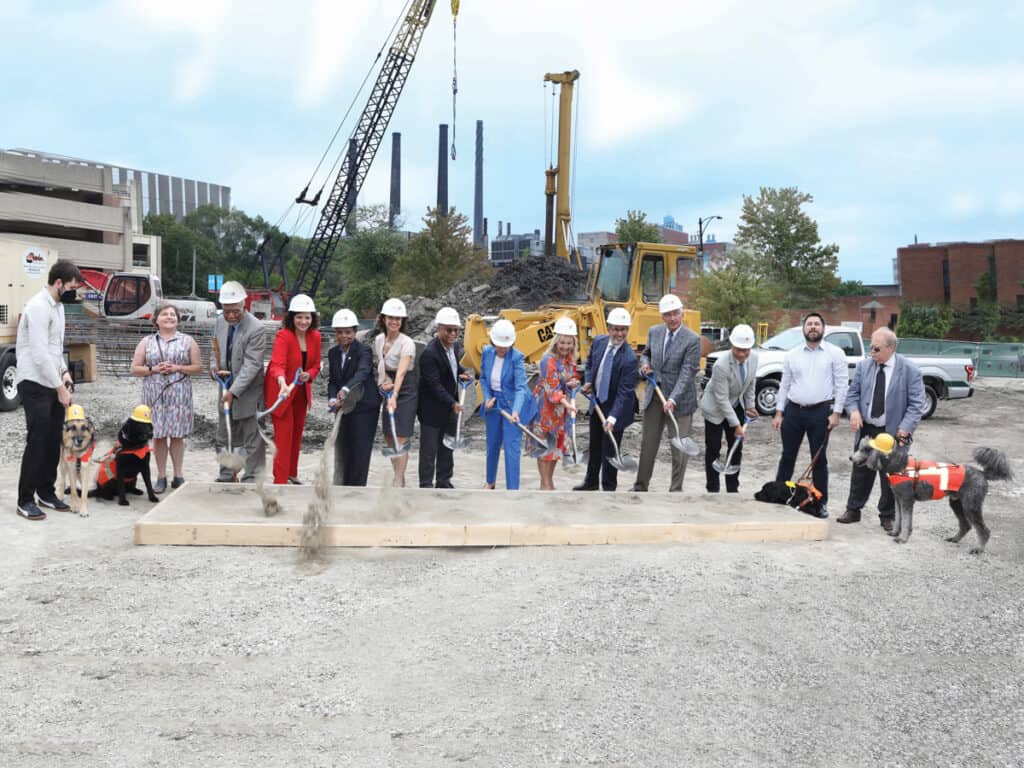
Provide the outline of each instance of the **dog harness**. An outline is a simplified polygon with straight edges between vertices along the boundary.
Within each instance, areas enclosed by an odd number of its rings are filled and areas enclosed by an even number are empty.
[[[76,464],[76,469],[80,469],[82,464],[89,462],[95,449],[96,443],[92,442],[86,452],[80,456],[76,456],[69,454],[65,454],[65,461]]]
[[[932,500],[938,500],[944,498],[946,494],[958,492],[963,484],[965,477],[966,469],[964,465],[925,461],[909,458],[906,468],[898,473],[888,475],[889,482],[893,486],[909,482],[916,488],[919,482],[926,481],[932,485]]]
[[[116,478],[116,460],[119,455],[133,455],[143,460],[147,460],[152,448],[148,443],[140,448],[128,450],[122,448],[120,442],[115,442],[114,448],[103,458],[97,473],[97,485],[101,486]],[[124,476],[125,483],[136,480],[137,474]]]

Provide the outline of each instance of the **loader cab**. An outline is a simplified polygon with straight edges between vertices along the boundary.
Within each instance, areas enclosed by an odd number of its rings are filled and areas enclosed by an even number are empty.
[[[605,316],[612,307],[621,306],[629,310],[632,320],[628,340],[636,350],[645,345],[649,328],[662,322],[658,307],[659,298],[670,292],[681,294],[685,292],[693,262],[696,258],[696,249],[691,246],[651,243],[638,243],[634,245],[611,244],[599,247],[596,268],[591,280],[591,294],[594,299],[603,302]],[[700,334],[700,314],[687,309],[684,313],[684,323],[696,333]]]

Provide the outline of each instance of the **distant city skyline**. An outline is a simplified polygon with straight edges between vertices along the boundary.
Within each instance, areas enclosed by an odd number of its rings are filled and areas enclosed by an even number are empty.
[[[720,215],[706,235],[732,241],[745,195],[756,195],[760,186],[796,186],[816,199],[805,211],[818,222],[822,242],[839,244],[840,275],[870,283],[890,283],[896,248],[915,242],[968,241],[1020,237],[1024,215],[1024,157],[1017,134],[1024,107],[1024,65],[1018,44],[1024,11],[1018,4],[933,2],[903,6],[874,2],[699,3],[652,0],[632,9],[610,2],[520,0],[514,7],[464,1],[458,20],[457,160],[449,166],[449,203],[472,217],[474,122],[484,120],[484,211],[491,225],[502,219],[521,233],[544,227],[544,169],[550,161],[551,93],[541,84],[545,71],[580,70],[573,196],[575,232],[610,230],[627,209],[642,209],[655,224],[670,216],[688,233],[696,234],[698,218]],[[211,178],[231,187],[233,205],[276,223],[306,182],[404,2],[393,0],[300,6],[272,2],[113,0],[56,4],[16,0],[5,4],[4,19],[13,30],[0,54],[8,78],[0,98],[2,147],[26,147],[188,178]],[[389,130],[403,132],[403,219],[413,229],[435,198],[437,125],[452,122],[452,23],[446,3],[439,3]],[[386,141],[363,187],[360,204],[387,204],[390,164]],[[281,226],[307,236],[318,214],[307,211],[301,220],[293,209]],[[341,135],[346,136],[368,93],[362,92]]]

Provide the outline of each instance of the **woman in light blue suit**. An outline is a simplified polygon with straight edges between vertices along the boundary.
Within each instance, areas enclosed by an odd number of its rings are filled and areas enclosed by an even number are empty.
[[[519,490],[519,481],[522,432],[502,416],[501,409],[511,414],[514,421],[528,423],[534,416],[535,405],[527,387],[523,354],[513,347],[516,335],[512,323],[504,319],[496,321],[489,333],[492,345],[486,345],[482,351],[480,381],[483,398],[483,410],[486,426],[486,488],[493,489],[495,485],[500,450],[504,447],[506,488],[510,490]]]

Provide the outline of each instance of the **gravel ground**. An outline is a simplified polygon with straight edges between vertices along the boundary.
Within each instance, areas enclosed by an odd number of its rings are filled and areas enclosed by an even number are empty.
[[[0,766],[494,766],[587,765],[610,766],[1019,766],[1024,764],[1024,521],[1021,492],[1011,483],[993,484],[985,514],[994,534],[986,555],[978,557],[942,540],[956,525],[944,502],[921,507],[909,545],[894,546],[872,519],[858,526],[831,525],[831,539],[821,543],[562,548],[333,550],[312,565],[285,549],[134,547],[131,525],[150,505],[133,499],[131,511],[97,502],[89,520],[58,514],[32,525],[13,515],[23,421],[17,412],[0,415],[0,507],[5,566],[0,579],[0,658],[5,706],[0,711]],[[1019,477],[1024,465],[1015,454],[1024,383],[991,380],[968,402],[944,403],[919,432],[916,454],[922,457],[965,459],[976,444],[1006,449]],[[111,436],[139,390],[134,381],[81,386],[79,396]],[[752,426],[742,490],[751,494],[772,472],[780,445],[766,422]],[[198,384],[198,437],[190,445],[186,475],[211,479],[216,469],[208,443],[214,390]],[[849,486],[846,434],[832,449],[834,512]],[[459,455],[456,484],[464,487],[482,482],[482,450]],[[689,472],[680,504],[699,504],[701,473]],[[371,484],[387,480],[386,462],[375,456]],[[305,453],[300,474],[309,480],[317,456]],[[524,485],[535,485],[535,471],[524,464]],[[559,488],[579,478],[559,469]],[[327,423],[314,420],[310,448]]]

